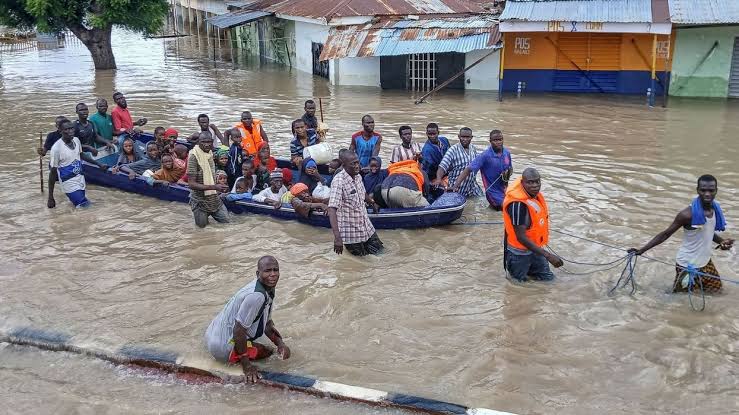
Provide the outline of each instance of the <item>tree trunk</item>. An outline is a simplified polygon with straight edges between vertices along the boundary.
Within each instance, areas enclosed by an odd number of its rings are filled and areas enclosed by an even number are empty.
[[[69,28],[90,51],[94,64],[96,70],[100,70],[117,69],[111,43],[111,38],[112,26],[101,28],[88,29],[82,26],[75,26]]]

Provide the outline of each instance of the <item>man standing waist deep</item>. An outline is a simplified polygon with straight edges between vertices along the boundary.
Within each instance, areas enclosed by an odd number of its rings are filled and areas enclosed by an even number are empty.
[[[720,292],[722,288],[721,280],[718,272],[711,259],[713,248],[712,243],[717,243],[719,249],[728,250],[733,246],[734,240],[721,238],[716,232],[725,231],[726,221],[720,206],[715,200],[717,192],[717,179],[711,175],[702,175],[697,182],[697,191],[698,195],[689,206],[679,212],[670,226],[658,234],[650,241],[640,249],[632,249],[628,251],[639,255],[664,242],[672,236],[678,229],[683,228],[684,235],[682,244],[678,251],[676,258],[676,274],[672,292],[687,292],[690,287],[689,270],[715,276],[711,277],[699,275],[695,276],[693,284],[700,284],[705,292],[710,293]]]
[[[545,250],[549,236],[549,220],[548,207],[543,195],[540,193],[541,181],[539,173],[534,168],[528,168],[523,171],[522,177],[517,179],[508,187],[503,204],[503,215],[505,230],[505,249],[504,258],[505,268],[512,278],[521,282],[527,281],[529,277],[538,280],[553,280],[554,276],[549,267],[550,262],[556,269],[564,264],[561,258]]]
[[[371,196],[366,193],[362,179],[359,173],[361,169],[357,155],[352,151],[343,150],[339,153],[342,162],[343,170],[337,173],[332,180],[330,197],[328,205],[328,214],[334,237],[334,251],[338,254],[342,254],[344,246],[352,255],[363,256],[369,254],[377,254],[383,251],[383,246],[368,216],[366,204],[371,204],[377,210],[377,206]]]

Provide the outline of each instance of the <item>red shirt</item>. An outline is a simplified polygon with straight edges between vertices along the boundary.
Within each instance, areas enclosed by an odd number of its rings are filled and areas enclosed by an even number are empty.
[[[128,108],[121,108],[120,106],[116,106],[111,112],[111,116],[113,123],[114,129],[116,133],[121,133],[133,128],[133,121],[130,113]]]

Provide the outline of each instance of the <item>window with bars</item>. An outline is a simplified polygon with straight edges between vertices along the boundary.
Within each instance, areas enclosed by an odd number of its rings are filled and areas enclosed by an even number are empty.
[[[436,67],[436,54],[432,53],[421,53],[419,54],[412,54],[408,56],[407,69],[407,89],[414,91],[431,91],[436,85],[437,68]]]

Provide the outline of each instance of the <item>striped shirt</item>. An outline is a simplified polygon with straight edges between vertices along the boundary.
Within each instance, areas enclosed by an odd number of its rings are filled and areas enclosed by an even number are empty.
[[[339,233],[344,244],[351,244],[365,242],[375,233],[375,229],[369,219],[365,202],[365,191],[362,178],[358,173],[353,179],[345,170],[340,170],[334,177],[331,184],[331,189],[328,207],[338,209],[336,210]]]
[[[450,147],[440,162],[439,167],[448,173],[449,181],[450,186],[454,184],[457,178],[464,170],[477,156],[477,150],[471,142],[467,150],[459,143]],[[481,189],[476,180],[476,174],[471,174],[461,183],[459,193],[467,197],[474,196],[479,196],[483,194]]]
[[[390,163],[393,163],[401,161],[409,160],[413,159],[416,154],[421,154],[422,150],[421,146],[415,142],[411,142],[410,148],[405,148],[402,144],[397,146],[393,148]]]

